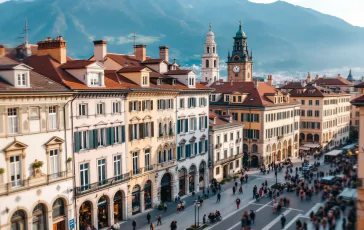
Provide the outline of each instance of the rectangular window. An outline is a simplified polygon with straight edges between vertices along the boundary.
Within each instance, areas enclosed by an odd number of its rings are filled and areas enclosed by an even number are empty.
[[[144,123],[144,138],[145,138],[151,137],[151,122],[148,122]]]
[[[321,111],[315,110],[315,111],[315,117],[319,117],[320,115],[319,116],[320,112]]]
[[[105,111],[104,110],[104,103],[97,103],[97,115],[103,115]]]
[[[319,100],[315,100],[316,107],[317,106],[319,106],[320,105]]]
[[[301,116],[305,116],[305,110],[301,110]]]
[[[80,138],[79,143],[80,141],[80,149],[83,150],[87,149],[88,147],[87,143],[89,142],[87,142],[88,138],[88,131],[81,131],[79,136]]]
[[[147,76],[143,76],[142,79],[142,84],[144,85],[148,85],[148,77]]]
[[[130,102],[131,107],[131,111],[138,111],[138,101],[134,101]]]
[[[191,151],[190,155],[195,155],[196,154],[195,143],[191,143],[190,146]]]
[[[99,73],[89,73],[88,76],[89,74],[90,84],[92,86],[99,86],[100,84],[100,78]]]
[[[21,157],[19,156],[11,156],[10,159],[10,179],[12,187],[22,186],[21,168]]]
[[[308,110],[307,112],[307,116],[312,117],[312,110]]]
[[[228,158],[228,152],[225,148],[224,153],[224,159]]]
[[[122,127],[120,126],[116,126],[114,129],[115,133],[114,134],[114,143],[122,143]]]
[[[234,133],[232,131],[230,134],[230,141],[234,140]]]
[[[106,184],[107,180],[106,179],[106,165],[105,161],[106,161],[105,159],[102,159],[98,160],[98,177],[99,185],[101,185]]]
[[[179,107],[181,108],[185,108],[185,99],[183,98],[179,100]]]
[[[217,144],[220,144],[220,136],[217,136]]]
[[[57,149],[52,149],[49,154],[50,164],[50,170],[51,178],[55,178],[60,177],[60,167],[59,150]]]
[[[51,106],[49,107],[48,118],[48,124],[49,130],[54,130],[58,128],[57,110],[57,106]]]
[[[114,178],[116,181],[122,179],[121,176],[121,155],[115,155],[113,158],[114,174]]]
[[[18,74],[18,76],[17,81],[18,79],[17,83],[18,81],[18,86],[24,86],[28,85],[26,83],[26,74],[22,73],[24,74]]]
[[[121,106],[120,102],[113,102],[113,113],[115,114],[116,113],[120,113],[121,111]]]
[[[182,145],[184,146],[181,146],[181,159],[185,158],[186,156],[186,145]]]
[[[190,125],[189,129],[190,131],[194,131],[197,130],[197,118],[193,117],[194,118],[189,118],[189,127]]]
[[[304,105],[305,105],[305,100],[301,100],[301,104]]]
[[[139,138],[139,134],[138,136],[139,129],[138,131],[139,125],[137,124],[132,124],[132,140],[138,140]]]
[[[230,156],[233,156],[234,155],[233,148],[230,148]]]
[[[140,173],[139,169],[138,158],[138,152],[133,152],[133,160],[132,158],[133,162],[133,174],[138,174]]]
[[[8,108],[8,130],[9,134],[15,134],[19,132],[19,124],[18,109],[16,108]]]
[[[82,103],[84,104],[79,104],[79,116],[87,116],[88,115],[87,110],[87,104],[86,104]]]
[[[82,163],[84,164],[80,164],[80,183],[81,191],[88,190],[89,188],[89,163]]]
[[[312,105],[313,103],[313,101],[311,100],[309,100],[309,105]]]
[[[236,166],[234,167],[239,168],[239,160],[234,161],[236,162]]]
[[[146,149],[145,152],[145,165],[146,169],[148,169],[149,171],[150,163],[150,149]]]
[[[227,134],[224,134],[224,142],[227,142],[228,139]]]
[[[98,143],[98,147],[105,146],[106,146],[106,132],[105,128],[101,128],[103,129],[98,129],[97,132]]]

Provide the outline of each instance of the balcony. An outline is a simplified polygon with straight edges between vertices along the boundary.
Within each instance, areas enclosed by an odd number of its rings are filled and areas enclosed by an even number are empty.
[[[216,161],[215,165],[222,165],[233,161],[237,159],[242,157],[243,155],[243,153],[239,153],[241,154],[238,154],[231,156],[230,157],[219,160]]]
[[[242,141],[242,138],[238,138],[237,140],[236,138],[236,143],[238,143]]]
[[[216,149],[217,149],[221,148],[222,144],[220,143],[218,144],[216,144]]]
[[[171,161],[159,163],[157,166],[157,169],[158,171],[161,170],[171,167],[175,166],[176,161],[174,160],[169,160]]]
[[[20,191],[27,190],[38,187],[39,186],[43,186],[55,183],[61,180],[67,179],[72,177],[72,171],[63,171],[58,173],[37,177],[30,177],[24,180],[20,180],[11,182],[10,183],[0,184],[0,195],[9,194]]]
[[[78,197],[94,192],[100,190],[119,184],[127,182],[130,178],[130,173],[128,173],[121,175],[117,176],[104,180],[100,182],[93,183],[88,185],[77,187],[75,189],[75,196]]]

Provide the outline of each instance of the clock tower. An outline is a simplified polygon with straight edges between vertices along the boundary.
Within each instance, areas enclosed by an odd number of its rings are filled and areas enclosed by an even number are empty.
[[[247,41],[247,37],[242,29],[241,21],[240,20],[239,29],[235,37],[233,37],[234,43],[232,53],[228,52],[228,59],[227,63],[228,69],[228,81],[252,82],[253,61],[252,52],[249,54]]]

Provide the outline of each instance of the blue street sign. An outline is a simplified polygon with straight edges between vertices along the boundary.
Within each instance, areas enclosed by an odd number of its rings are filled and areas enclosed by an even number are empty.
[[[75,227],[74,219],[70,219],[72,220],[69,220],[69,223],[70,229],[74,229]]]

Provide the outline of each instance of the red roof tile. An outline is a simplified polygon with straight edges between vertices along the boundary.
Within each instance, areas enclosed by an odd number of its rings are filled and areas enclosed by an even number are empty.
[[[193,70],[170,70],[167,72],[163,74],[168,75],[185,75],[191,72],[192,71],[193,73]]]
[[[95,61],[81,60],[66,60],[68,61],[64,64],[60,66],[61,68],[66,69],[81,69],[87,67],[87,66],[92,64],[96,62]]]
[[[106,56],[106,58],[109,58],[121,65],[122,67],[133,66],[140,66],[142,65],[140,61],[135,59],[135,57],[134,55],[116,54],[112,53],[108,53]]]
[[[364,95],[361,96],[352,100],[351,103],[351,104],[355,105],[359,105],[364,106]]]
[[[338,78],[319,78],[316,80],[315,81],[316,84],[321,85],[326,85],[328,86],[333,85],[337,85],[348,86],[353,85],[352,82],[349,81],[344,78],[340,77],[336,77]]]
[[[144,69],[150,69],[144,66],[134,66],[136,67],[128,66],[130,67],[125,67],[117,71],[117,72],[122,73],[138,72],[139,72]]]
[[[165,60],[161,59],[155,59],[149,58],[151,59],[148,59],[142,62],[142,64],[158,64],[162,62],[165,62]]]

